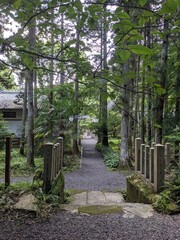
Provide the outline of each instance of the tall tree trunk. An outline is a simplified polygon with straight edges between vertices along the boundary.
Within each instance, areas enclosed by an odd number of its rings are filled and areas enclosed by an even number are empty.
[[[25,78],[25,86],[24,91],[23,106],[22,122],[21,131],[21,136],[20,145],[20,149],[19,151],[21,155],[25,155],[24,151],[25,141],[26,128],[26,124],[27,108],[27,84],[26,75]]]
[[[102,86],[101,97],[101,109],[102,113],[101,117],[101,121],[102,141],[102,145],[107,146],[109,145],[108,140],[108,123],[107,106],[107,81],[104,79],[102,79],[102,83],[101,88]],[[107,29],[106,10],[106,3],[104,6],[103,27],[102,25],[102,46],[103,48],[102,55],[103,56],[102,63],[103,64],[102,67],[105,72],[108,68],[107,63]]]
[[[50,115],[49,116],[49,126],[48,130],[49,132],[49,136],[50,140],[52,138],[53,128],[53,120],[52,116],[53,110],[53,89],[54,73],[54,63],[53,59],[51,59],[50,64],[50,71],[51,69],[50,76],[50,80],[49,85],[50,89],[49,96],[49,104],[50,108],[49,111]],[[53,33],[54,17],[54,9],[52,9],[51,12],[51,55],[53,58],[54,54],[54,37]]]
[[[152,122],[151,118],[152,119],[151,115],[152,111],[152,95],[151,97],[152,93],[151,86],[148,86],[148,90],[147,105],[147,114],[146,129],[147,137],[147,141],[146,141],[148,145],[151,145],[152,137]],[[151,30],[151,22],[150,19],[148,25],[146,28],[146,33],[147,41],[146,39],[147,45],[148,48],[152,48],[151,41],[151,34],[150,36]],[[149,65],[147,68],[148,72],[151,72],[151,68]]]
[[[32,69],[28,69],[27,80],[27,90],[28,108],[28,119],[27,124],[28,128],[27,141],[27,164],[33,167],[35,166],[34,159],[34,109],[33,88],[34,74],[34,70]],[[29,31],[29,43],[30,49],[34,49],[35,43],[35,22],[34,20],[30,22]],[[34,61],[34,58],[32,56],[30,57],[32,62]]]
[[[142,140],[143,144],[144,143],[145,137],[145,95],[144,91],[145,85],[145,79],[146,78],[142,77],[142,91],[141,106],[141,127],[140,136]]]
[[[61,37],[61,49],[63,49],[64,45],[64,14],[62,11],[61,16],[61,32],[62,30]],[[60,79],[60,84],[64,84],[64,67],[62,64],[61,68]],[[61,59],[63,59],[63,55],[64,55],[62,50],[61,55]]]
[[[74,86],[75,87],[74,91],[74,95],[75,107],[75,113],[73,117],[73,155],[78,155],[79,151],[78,146],[78,140],[77,142],[78,136],[78,117],[79,111],[78,109],[79,93],[78,70],[79,55],[80,45],[79,47],[80,41],[80,34],[79,23],[80,17],[78,13],[76,35],[77,42],[76,43],[77,61],[77,69]]]
[[[161,88],[165,89],[167,74],[167,66],[168,48],[168,44],[169,46],[168,39],[168,21],[166,18],[164,21],[164,36],[162,46],[161,65],[161,69],[160,84]],[[164,100],[165,94],[161,94],[161,96],[157,97],[156,110],[156,121],[155,138],[155,142],[158,143],[162,143],[162,139],[163,133],[162,131],[163,127],[163,123],[164,105]]]
[[[121,137],[120,154],[120,166],[126,166],[128,163],[129,159],[129,155],[128,138],[128,132],[129,114],[129,91],[126,89],[129,89],[129,79],[127,79],[125,84],[123,86],[122,99],[122,103],[121,120]],[[123,68],[123,72],[125,73],[129,71],[129,61],[127,61],[124,66]]]
[[[177,70],[176,83],[176,97],[175,112],[175,117],[176,125],[178,126],[180,123],[180,66]],[[179,61],[180,57],[180,51],[178,48],[177,61]]]
[[[134,118],[135,118],[134,125],[134,134],[133,139],[134,137],[134,141],[135,143],[135,139],[138,135],[139,137],[139,127],[137,123],[139,122],[139,95],[138,91],[139,91],[138,81],[140,77],[140,58],[138,55],[137,64],[135,68],[136,73],[135,88],[136,92],[135,97],[135,103]]]
[[[37,95],[36,91],[38,87],[37,86],[37,73],[38,72],[34,71],[34,118],[36,118],[38,111],[38,106],[37,106],[38,104],[37,99],[38,101],[37,97]]]

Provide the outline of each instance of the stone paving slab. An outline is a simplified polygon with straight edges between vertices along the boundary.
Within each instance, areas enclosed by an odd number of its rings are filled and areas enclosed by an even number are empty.
[[[78,213],[78,208],[84,206],[121,206],[123,210],[123,218],[133,218],[136,216],[140,216],[138,217],[145,218],[152,217],[153,215],[153,209],[151,205],[138,203],[127,203],[125,202],[122,194],[120,193],[105,192],[97,191],[86,191],[81,193],[75,194],[73,196],[73,200],[72,202],[68,204],[62,205],[62,208],[73,213]]]
[[[106,201],[105,194],[104,196],[103,192],[99,191],[90,191],[86,194],[88,195],[87,200],[87,204],[90,205],[103,205],[107,203]]]
[[[120,193],[114,193],[104,192],[105,198],[106,198],[106,202],[110,204],[119,204],[125,202],[123,195]]]
[[[80,193],[73,195],[73,203],[72,201],[73,205],[78,205],[82,206],[87,204],[87,192],[83,192],[81,193]]]
[[[122,194],[120,193],[105,192],[97,191],[84,191],[86,192],[78,193],[73,195],[73,201],[69,204],[82,206],[87,205],[116,205],[120,203],[124,203],[124,199]]]

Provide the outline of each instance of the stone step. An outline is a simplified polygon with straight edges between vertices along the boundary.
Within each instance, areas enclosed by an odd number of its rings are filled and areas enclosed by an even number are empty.
[[[71,203],[63,205],[62,204],[62,208],[73,213],[78,213],[80,208],[82,211],[82,207],[89,207],[96,206],[98,210],[102,205],[102,207],[107,206],[107,208],[112,207],[113,212],[114,214],[114,207],[117,206],[121,206],[122,208],[123,217],[126,218],[133,218],[134,216],[138,216],[144,218],[150,217],[153,216],[153,209],[151,205],[138,203],[126,203],[123,197],[122,193],[105,192],[99,191],[84,191],[84,192],[76,194],[73,195],[73,199]],[[119,209],[117,207],[118,211],[119,213]]]

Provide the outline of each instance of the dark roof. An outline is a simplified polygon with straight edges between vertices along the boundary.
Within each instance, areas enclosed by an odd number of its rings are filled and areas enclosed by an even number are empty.
[[[18,99],[17,97],[20,92],[16,91],[0,91],[0,109],[23,109],[23,102]]]

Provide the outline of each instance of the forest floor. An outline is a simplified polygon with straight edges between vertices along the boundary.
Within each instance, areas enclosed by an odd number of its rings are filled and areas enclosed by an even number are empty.
[[[6,215],[0,216],[0,240],[21,240],[42,239],[83,240],[122,240],[152,240],[180,240],[180,214],[171,216],[167,215],[159,214],[155,212],[150,216],[145,218],[137,215],[127,217],[121,212],[117,213],[93,215],[85,214],[80,214],[76,212],[68,211],[56,210],[45,218],[35,216],[32,214],[19,217]],[[119,192],[126,188],[126,176],[130,174],[127,172],[122,172],[109,171],[105,166],[101,154],[95,150],[95,139],[87,139],[82,141],[83,147],[83,155],[81,168],[73,173],[69,173],[65,175],[65,189],[73,189],[82,192],[84,191],[89,192]]]

